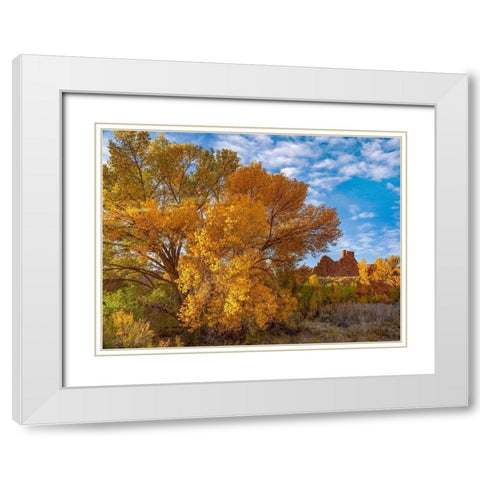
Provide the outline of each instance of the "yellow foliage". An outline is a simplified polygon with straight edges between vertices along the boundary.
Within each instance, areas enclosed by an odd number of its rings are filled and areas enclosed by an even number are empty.
[[[282,272],[295,270],[298,262],[308,254],[322,252],[341,235],[336,209],[306,204],[308,185],[280,174],[270,174],[257,163],[241,167],[237,153],[229,150],[212,151],[197,145],[171,143],[161,134],[152,141],[146,131],[116,131],[114,140],[109,143],[110,158],[103,168],[103,193],[104,279],[137,282],[145,289],[165,282],[173,292],[179,320],[192,331],[206,325],[224,331],[239,331],[251,325],[263,329],[276,322],[286,322],[298,302],[278,278]],[[118,316],[109,320],[114,337],[133,345],[149,341],[149,324],[135,322],[125,312],[117,312]]]
[[[146,278],[148,282],[168,284],[175,289],[178,276],[178,263],[188,235],[198,227],[204,209],[212,200],[216,200],[224,189],[226,177],[238,167],[239,159],[235,152],[228,150],[212,151],[197,145],[170,143],[162,134],[151,140],[147,131],[114,131],[114,139],[109,142],[110,159],[103,167],[103,223],[104,253],[104,277],[137,281]]]
[[[400,257],[392,255],[388,258],[379,258],[375,260],[374,264],[370,265],[367,264],[363,258],[358,265],[359,269],[359,273],[362,283],[369,284],[373,282],[381,283],[399,289],[400,287]]]
[[[296,300],[274,283],[272,264],[260,248],[269,230],[265,208],[261,203],[244,195],[237,195],[222,203],[213,204],[207,211],[204,228],[195,232],[189,240],[186,255],[181,259],[179,286],[185,297],[179,316],[181,321],[192,329],[199,328],[202,324],[227,330],[238,331],[242,326],[254,324],[263,329],[272,321],[284,322],[296,304]]]
[[[133,315],[125,313],[122,309],[112,314],[110,321],[105,323],[104,339],[108,339],[114,348],[147,348],[152,346],[152,340],[154,333],[150,328],[150,322],[143,321],[135,321]]]

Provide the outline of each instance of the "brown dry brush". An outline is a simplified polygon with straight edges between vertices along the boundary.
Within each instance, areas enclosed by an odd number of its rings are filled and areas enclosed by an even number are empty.
[[[312,334],[319,339],[320,343],[327,342],[356,342],[389,341],[400,340],[400,303],[372,303],[368,304],[350,303],[337,303],[323,306],[316,317],[309,322],[309,329]]]

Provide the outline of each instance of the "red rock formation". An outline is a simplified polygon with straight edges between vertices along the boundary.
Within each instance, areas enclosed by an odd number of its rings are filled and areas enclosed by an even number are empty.
[[[322,256],[320,260],[313,270],[316,275],[321,276],[336,276],[337,267],[336,262],[328,256]]]
[[[352,251],[343,250],[341,258],[337,261],[332,260],[329,256],[322,256],[316,267],[313,270],[316,275],[325,277],[330,276],[358,276],[359,274],[358,264]]]

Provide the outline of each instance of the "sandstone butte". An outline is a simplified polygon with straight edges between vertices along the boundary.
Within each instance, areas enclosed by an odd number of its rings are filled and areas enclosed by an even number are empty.
[[[313,272],[317,275],[323,277],[359,276],[358,264],[353,251],[343,250],[341,258],[337,261],[335,261],[326,255],[321,257],[321,258],[317,265],[313,268]]]

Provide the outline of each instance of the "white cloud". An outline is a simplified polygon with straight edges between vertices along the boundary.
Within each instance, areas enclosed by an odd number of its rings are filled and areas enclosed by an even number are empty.
[[[386,185],[388,189],[393,191],[394,192],[398,194],[400,193],[400,187],[398,187],[389,182],[388,181],[387,185]]]
[[[270,169],[274,169],[279,168],[283,166],[289,166],[294,164],[298,165],[300,164],[304,165],[306,162],[302,160],[297,159],[293,156],[279,155],[267,155],[263,154],[265,155],[260,155],[256,157],[255,161],[260,161],[265,168]]]
[[[329,170],[334,168],[335,166],[335,161],[329,158],[314,164],[313,167],[315,169],[327,169]]]
[[[290,178],[294,177],[299,174],[301,170],[299,168],[295,167],[285,167],[280,170],[281,173]]]
[[[326,198],[327,194],[318,190],[313,188],[309,185],[308,190],[308,198],[313,197],[318,199],[322,199]]]
[[[312,145],[304,143],[286,142],[280,142],[271,149],[259,152],[256,159],[261,162],[267,168],[278,168],[282,166],[303,165],[307,163],[307,158],[311,158],[316,153],[312,149]]]
[[[259,161],[257,158],[262,152],[269,149],[273,144],[273,139],[268,135],[251,135],[229,134],[219,134],[213,148],[217,150],[222,149],[229,149],[237,152],[246,165],[252,161]]]
[[[374,218],[376,216],[375,213],[371,212],[361,212],[358,216],[358,218],[364,219],[367,218]]]
[[[288,141],[275,141],[273,135],[253,135],[219,134],[214,148],[228,148],[238,152],[243,164],[248,164],[253,161],[261,162],[266,169],[272,171],[280,171],[289,177],[293,176],[310,184],[313,188],[330,192],[338,185],[355,177],[379,181],[395,178],[399,173],[400,162],[399,139],[377,139],[350,137],[317,136],[304,139],[293,137]],[[393,187],[386,186],[394,191]]]
[[[314,179],[308,182],[310,186],[315,187],[329,191],[332,191],[334,187],[341,183],[342,183],[349,179],[348,177],[344,176],[321,176]]]
[[[356,141],[357,141],[356,137],[345,137],[333,136],[331,137],[323,137],[322,142],[322,143],[326,144],[330,148],[336,147],[339,148],[344,148],[349,147],[355,145]]]
[[[398,140],[396,139],[392,139],[386,140],[380,139],[376,139],[372,141],[363,141],[360,151],[362,155],[367,161],[376,162],[383,162],[393,166],[394,165],[399,163],[400,153],[399,149],[397,148],[391,152],[391,145],[390,140]]]
[[[349,212],[353,215],[355,215],[360,209],[361,208],[357,205],[355,204],[351,204],[348,206]]]
[[[384,140],[383,147],[387,150],[396,150],[400,148],[400,138],[396,137],[390,139]]]
[[[317,207],[320,206],[324,206],[325,204],[325,202],[314,198],[308,198],[307,201],[307,203]]]
[[[369,221],[358,226],[359,229],[362,230],[370,229],[375,226],[371,223]]]
[[[272,136],[268,135],[249,135],[219,134],[214,145],[215,149],[227,148],[237,152],[245,165],[253,161],[260,162],[265,168],[273,170],[285,167],[302,166],[306,165],[308,161],[320,155],[319,147],[313,141],[307,142],[299,140],[285,141],[274,142]]]
[[[340,253],[343,248],[355,252],[355,257],[359,260],[366,257],[371,262],[380,257],[385,258],[391,255],[400,255],[400,232],[398,228],[389,229],[389,228],[378,229],[370,228],[367,232],[365,227],[363,232],[359,231],[355,234],[344,235],[338,242],[334,252]],[[335,253],[332,258],[337,256]],[[365,225],[372,225],[370,224],[362,224]]]
[[[391,178],[395,175],[395,168],[391,167],[387,165],[378,165],[374,166],[370,166],[367,177],[373,179],[371,180],[379,181],[384,179]]]
[[[366,173],[367,167],[365,162],[360,162],[356,163],[352,163],[341,168],[340,168],[339,172],[344,175],[349,177],[358,176],[359,176]]]
[[[396,166],[393,166],[383,163],[363,161],[359,161],[357,159],[339,169],[339,173],[349,177],[353,177],[356,176],[378,181],[385,179],[394,177],[396,173]]]
[[[373,212],[369,212],[366,211],[362,212],[356,213],[350,218],[355,221],[358,219],[362,219],[373,218],[377,215]]]
[[[353,162],[358,161],[358,158],[351,154],[345,154],[341,153],[343,154],[339,154],[337,158],[337,162],[340,164],[347,164]]]

